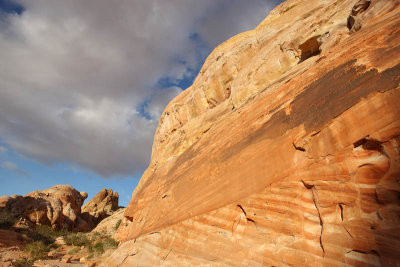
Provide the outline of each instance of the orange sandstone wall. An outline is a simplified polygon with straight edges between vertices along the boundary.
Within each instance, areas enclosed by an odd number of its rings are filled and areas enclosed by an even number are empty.
[[[108,266],[156,265],[177,266],[187,265],[306,266],[400,266],[400,256],[400,4],[399,0],[345,0],[341,1],[321,0],[289,0],[274,9],[256,29],[237,35],[216,48],[208,58],[193,85],[172,101],[162,115],[154,140],[151,162],[133,195],[124,215],[133,223],[119,235],[125,242],[105,261]]]

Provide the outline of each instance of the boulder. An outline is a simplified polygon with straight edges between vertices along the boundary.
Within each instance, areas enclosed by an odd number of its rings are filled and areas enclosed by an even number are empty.
[[[109,216],[113,214],[119,208],[118,203],[119,197],[118,193],[110,189],[103,189],[98,192],[95,196],[82,207],[82,218],[94,228],[100,221]]]

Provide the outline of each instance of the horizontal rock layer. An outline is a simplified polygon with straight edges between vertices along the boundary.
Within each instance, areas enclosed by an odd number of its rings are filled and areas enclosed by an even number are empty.
[[[154,141],[151,164],[143,176],[124,215],[132,222],[119,238],[126,240],[108,260],[110,266],[130,266],[136,263],[151,265],[190,265],[194,264],[304,266],[312,265],[337,266],[349,265],[394,266],[400,264],[399,192],[400,160],[400,1],[306,1],[290,0],[277,7],[255,30],[238,35],[216,48],[208,58],[193,85],[171,102],[162,115]]]

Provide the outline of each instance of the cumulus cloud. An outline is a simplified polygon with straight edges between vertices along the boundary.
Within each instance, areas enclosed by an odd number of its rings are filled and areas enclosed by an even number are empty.
[[[198,69],[202,55],[209,53],[214,46],[234,34],[254,27],[267,13],[272,6],[271,2],[259,0],[244,1],[232,0],[146,0],[126,1],[90,0],[84,1],[18,0],[25,10],[21,14],[0,12],[0,59],[2,63],[0,70],[0,137],[3,142],[19,153],[47,164],[59,162],[76,164],[106,177],[121,174],[130,174],[142,171],[149,162],[153,137],[161,113],[167,103],[182,90],[173,83],[194,75],[194,70]],[[160,88],[159,80],[166,77],[172,82],[168,87]],[[191,38],[197,34],[201,40]]]
[[[14,172],[20,175],[27,177],[29,176],[28,173],[27,173],[18,167],[18,165],[13,162],[7,161],[5,161],[0,164],[1,168],[3,168]]]

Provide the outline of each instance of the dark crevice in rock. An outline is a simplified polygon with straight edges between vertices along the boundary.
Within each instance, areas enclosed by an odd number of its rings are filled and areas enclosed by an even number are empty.
[[[315,206],[318,213],[318,215],[320,223],[321,228],[320,237],[320,244],[323,254],[324,257],[325,255],[325,249],[322,241],[323,227],[324,227],[322,218],[320,212],[317,202],[316,195],[316,190],[314,186],[313,186],[312,190],[313,196],[313,201]]]
[[[295,149],[299,151],[304,152],[306,151],[303,147],[297,146],[296,145],[293,141],[293,145]]]
[[[321,228],[320,235],[320,244],[323,254],[324,257],[325,255],[325,249],[322,240],[323,229],[324,225],[321,215],[318,203],[318,194],[317,190],[314,185],[308,184],[302,180],[301,181],[305,187],[306,188],[312,191],[312,199],[315,207],[317,211],[320,223]]]
[[[162,199],[166,198],[167,197],[169,196],[167,194],[163,196]]]
[[[343,204],[339,203],[339,205],[341,212],[341,220],[343,221],[344,220],[343,213]]]
[[[149,233],[149,235],[158,234],[160,234],[160,232],[153,232]]]
[[[246,220],[254,223],[256,222],[252,219],[247,217],[246,217]]]
[[[314,186],[315,185],[308,184],[303,180],[301,180],[301,181],[306,188],[308,189],[312,189]]]
[[[239,204],[237,204],[237,208],[238,206],[242,211],[245,216],[247,216],[247,214],[243,207]]]

